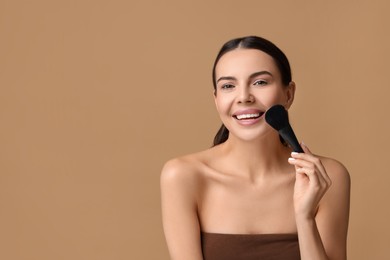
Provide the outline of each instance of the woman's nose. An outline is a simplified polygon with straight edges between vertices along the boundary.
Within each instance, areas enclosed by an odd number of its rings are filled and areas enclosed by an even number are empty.
[[[250,91],[251,90],[249,90],[245,88],[241,90],[239,94],[238,101],[240,103],[253,103],[254,101],[254,97]]]

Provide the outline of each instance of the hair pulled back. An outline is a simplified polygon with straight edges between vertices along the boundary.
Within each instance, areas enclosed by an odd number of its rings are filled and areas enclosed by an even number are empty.
[[[276,64],[279,70],[281,75],[281,79],[284,86],[288,86],[292,79],[291,70],[289,62],[285,54],[274,44],[268,40],[261,37],[255,36],[248,36],[246,37],[242,37],[230,40],[223,45],[218,54],[213,65],[212,76],[214,91],[214,95],[217,95],[216,80],[216,75],[215,70],[218,63],[221,57],[228,52],[238,48],[247,49],[256,49],[268,54],[272,57]],[[229,130],[222,124],[215,137],[213,142],[213,146],[220,144],[224,142],[228,139],[229,135]]]

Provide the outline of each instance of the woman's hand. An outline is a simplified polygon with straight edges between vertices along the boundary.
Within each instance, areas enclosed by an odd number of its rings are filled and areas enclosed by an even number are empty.
[[[296,180],[294,190],[294,206],[296,217],[314,219],[320,202],[322,198],[331,185],[331,181],[320,159],[311,153],[311,152],[306,145],[302,144],[302,147],[305,153],[292,153],[288,161],[291,164],[295,166],[296,174]]]

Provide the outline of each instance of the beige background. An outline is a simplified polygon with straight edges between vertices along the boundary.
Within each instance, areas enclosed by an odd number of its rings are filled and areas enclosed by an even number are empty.
[[[0,0],[0,259],[14,260],[107,259],[168,259],[161,224],[159,193],[159,171],[168,158],[208,148],[220,123],[212,99],[211,67],[216,53],[225,41],[234,37],[254,34],[266,37],[281,47],[290,59],[298,88],[296,99],[291,111],[292,123],[299,138],[317,153],[337,158],[349,168],[353,182],[349,244],[349,259],[389,259],[388,249],[390,229],[388,153],[390,125],[388,120],[390,40],[389,29],[390,22],[388,1],[307,1],[303,0],[245,1],[134,1],[70,0],[56,1]]]

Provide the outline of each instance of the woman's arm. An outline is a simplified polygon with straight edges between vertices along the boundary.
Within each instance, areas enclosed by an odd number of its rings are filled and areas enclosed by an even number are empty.
[[[174,159],[165,164],[161,174],[161,190],[162,208],[163,226],[169,252],[172,260],[203,260],[201,247],[200,228],[197,213],[197,190],[199,179],[190,165],[182,160],[178,159]]]
[[[325,158],[321,160],[317,157],[313,155],[307,147],[303,145],[305,154],[292,154],[293,159],[288,161],[296,167],[296,181],[294,193],[294,204],[301,256],[301,260],[314,260],[318,259],[341,260],[346,260],[346,247],[349,212],[350,186],[350,179],[346,168],[336,161]]]

